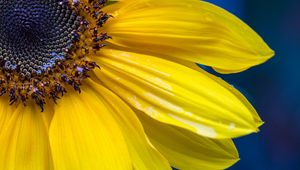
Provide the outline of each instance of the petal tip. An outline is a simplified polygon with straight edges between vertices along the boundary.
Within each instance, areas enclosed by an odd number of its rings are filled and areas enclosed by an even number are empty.
[[[270,59],[275,55],[275,51],[270,48],[268,48],[268,50],[264,53],[265,54],[261,56],[266,60],[264,61],[266,61]]]

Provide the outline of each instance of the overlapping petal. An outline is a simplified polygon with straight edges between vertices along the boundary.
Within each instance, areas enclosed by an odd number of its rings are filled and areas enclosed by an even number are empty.
[[[273,52],[260,37],[248,26],[236,17],[226,11],[207,2],[196,0],[163,0],[159,1],[153,0],[129,0],[112,4],[103,10],[111,13],[114,17],[105,26],[105,30],[114,38],[108,41],[117,49],[145,54],[153,54],[170,60],[174,60],[178,59],[203,64],[214,67],[219,72],[226,73],[239,72],[255,65],[263,63],[273,55]]]
[[[150,140],[153,144],[170,162],[172,166],[181,169],[203,170],[204,169],[226,169],[237,161],[239,160],[237,151],[231,139],[225,139],[219,140],[202,137],[186,130],[159,122],[142,113],[137,111],[139,117]]]
[[[54,168],[61,170],[92,170],[96,169],[117,170],[132,170],[132,164],[125,140],[119,127],[113,117],[113,113],[110,112],[102,102],[98,100],[95,94],[82,90],[81,94],[74,93],[66,94],[63,99],[55,106],[55,113],[50,127],[49,134],[50,142],[53,156]]]
[[[256,112],[249,102],[235,89],[220,79],[203,71],[197,71],[176,63],[156,57],[134,53],[108,49],[103,49],[100,57],[94,58],[100,66],[102,70],[96,70],[96,76],[113,91],[134,107],[146,113],[157,120],[185,128],[201,135],[213,138],[227,138],[240,136],[256,131],[261,122]]]
[[[39,170],[43,169],[48,170],[53,169],[52,158],[50,146],[48,136],[48,129],[49,119],[46,117],[53,114],[48,108],[44,112],[40,112],[40,108],[32,103],[25,107],[21,103],[17,107],[13,106],[9,106],[8,99],[3,96],[0,100],[0,106],[1,110],[0,115],[0,169],[11,170]]]
[[[50,138],[54,161],[55,168],[62,169],[135,169],[143,169],[147,170],[158,169],[171,169],[167,160],[161,156],[159,152],[149,144],[142,127],[134,112],[118,97],[107,89],[102,86],[97,84],[92,81],[86,81],[81,94],[71,94],[66,96],[64,101],[56,107],[56,113],[53,119],[50,130]]]
[[[147,140],[146,135],[140,122],[133,111],[132,111],[128,105],[117,96],[107,89],[106,88],[91,81],[88,82],[89,86],[90,84],[89,88],[93,89],[95,94],[97,94],[98,98],[103,102],[110,111],[117,122],[127,143],[132,162],[134,169],[141,170],[152,170],[156,169],[163,170],[171,169],[171,167],[166,159],[154,148],[152,146]]]

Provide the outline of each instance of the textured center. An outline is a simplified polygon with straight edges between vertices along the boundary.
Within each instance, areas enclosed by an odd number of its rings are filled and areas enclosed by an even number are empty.
[[[0,0],[0,67],[8,71],[16,71],[22,77],[28,79],[35,75],[39,75],[43,73],[48,69],[54,66],[57,61],[65,59],[67,50],[72,47],[72,43],[76,40],[77,36],[76,31],[80,25],[80,18],[72,8],[67,5],[65,0]]]

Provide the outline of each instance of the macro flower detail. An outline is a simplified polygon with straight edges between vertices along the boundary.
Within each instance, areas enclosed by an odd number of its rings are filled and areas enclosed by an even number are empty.
[[[258,131],[262,121],[252,106],[242,94],[223,80],[201,69],[196,63],[206,65],[221,73],[236,73],[262,63],[273,56],[273,52],[267,45],[252,29],[237,18],[226,11],[207,2],[195,0],[127,0],[117,1],[95,0],[30,0],[14,1],[0,0],[0,106],[0,169],[55,169],[59,170],[76,169],[116,169],[159,170],[175,168],[182,169],[225,169],[238,161],[238,153],[231,139]]]

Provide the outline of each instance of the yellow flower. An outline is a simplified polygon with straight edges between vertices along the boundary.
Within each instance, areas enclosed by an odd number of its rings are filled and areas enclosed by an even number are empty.
[[[204,1],[194,0],[123,0],[105,5],[105,0],[76,0],[70,1],[36,0],[10,1],[0,0],[0,48],[0,95],[0,143],[0,170],[41,170],[45,169],[66,170],[80,169],[85,170],[133,170],[158,170],[171,169],[171,166],[181,169],[225,169],[238,161],[238,153],[231,139],[257,131],[262,122],[255,110],[242,94],[221,79],[202,70],[195,63],[210,66],[220,73],[233,73],[242,71],[264,62],[273,56],[273,52],[257,34],[239,19],[222,9]]]

